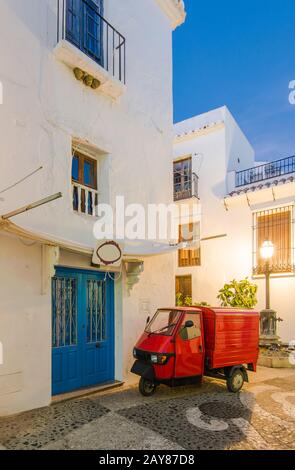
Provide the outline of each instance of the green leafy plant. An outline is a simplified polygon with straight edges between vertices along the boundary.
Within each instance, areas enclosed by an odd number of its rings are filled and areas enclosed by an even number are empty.
[[[188,296],[186,296],[184,300],[184,306],[192,306],[193,302],[192,301],[192,297]]]
[[[257,295],[258,285],[251,283],[246,277],[246,279],[238,281],[234,279],[229,283],[226,283],[223,288],[219,292],[217,297],[221,302],[222,306],[226,307],[227,306],[245,308],[250,309],[254,308],[257,303]]]
[[[182,293],[177,293],[176,296],[176,306],[180,307],[185,306],[189,307],[190,306],[196,306],[194,307],[201,306],[208,306],[210,305],[206,302],[203,302],[193,303],[192,297],[190,296],[186,296],[184,299]]]
[[[176,296],[176,306],[180,307],[185,306],[192,306],[193,302],[192,301],[192,297],[190,296],[186,296],[184,299],[182,293],[177,293]]]
[[[183,306],[183,295],[180,293],[176,293],[176,306],[180,307]]]

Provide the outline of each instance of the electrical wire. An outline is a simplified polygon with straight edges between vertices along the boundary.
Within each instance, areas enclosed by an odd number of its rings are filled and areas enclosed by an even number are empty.
[[[117,278],[114,276],[113,278],[110,272],[107,273],[108,277],[113,281],[116,282],[120,280],[122,276],[123,272],[122,274],[122,269],[121,269]]]
[[[23,182],[27,179],[32,176],[39,171],[43,169],[43,168],[41,165],[40,167],[24,177],[19,180],[15,183],[11,185],[3,190],[0,191],[0,194],[2,194],[13,188],[19,184]]]

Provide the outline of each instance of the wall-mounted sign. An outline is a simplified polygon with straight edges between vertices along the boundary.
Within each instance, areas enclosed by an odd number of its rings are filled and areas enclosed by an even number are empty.
[[[98,244],[94,251],[92,260],[93,264],[98,265],[109,266],[120,267],[122,260],[122,253],[123,255],[122,249],[118,243],[112,240],[106,240],[98,243]]]

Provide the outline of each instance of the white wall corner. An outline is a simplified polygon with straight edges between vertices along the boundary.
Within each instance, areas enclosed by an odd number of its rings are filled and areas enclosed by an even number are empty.
[[[170,20],[172,29],[174,30],[179,26],[185,22],[186,16],[185,5],[183,0],[156,0],[156,2],[161,8],[168,17]]]
[[[231,171],[227,173],[227,193],[229,194],[235,190],[235,171]]]
[[[41,248],[42,261],[41,278],[41,295],[46,295],[50,292],[51,286],[51,280],[55,273],[55,267],[59,261],[60,251],[59,247],[55,246],[42,245]]]

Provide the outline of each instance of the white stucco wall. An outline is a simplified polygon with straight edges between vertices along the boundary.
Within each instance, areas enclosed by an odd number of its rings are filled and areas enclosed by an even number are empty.
[[[126,38],[127,54],[127,91],[118,103],[76,81],[71,70],[55,59],[52,52],[56,42],[56,1],[1,1],[1,16],[2,20],[0,53],[2,58],[0,68],[4,91],[4,103],[1,108],[0,123],[2,136],[1,149],[6,158],[1,160],[1,182],[13,182],[41,165],[45,168],[34,177],[10,192],[0,208],[5,211],[59,191],[63,191],[64,199],[18,218],[17,223],[79,242],[94,242],[91,238],[92,220],[73,214],[71,208],[71,143],[73,137],[88,141],[100,150],[99,163],[103,156],[107,159],[102,180],[99,167],[98,189],[103,190],[99,200],[113,202],[116,195],[125,195],[126,203],[133,202],[142,203],[172,200],[171,171],[170,166],[172,126],[172,35],[169,22],[154,0],[144,0],[137,2],[129,0],[122,5],[114,0],[107,2],[105,15]],[[157,170],[161,184],[154,185],[155,165]],[[103,184],[107,178],[108,185]]]
[[[4,101],[0,108],[1,149],[0,168],[0,188],[6,187],[42,165],[43,170],[5,194],[5,199],[0,204],[2,214],[59,191],[63,193],[64,198],[13,219],[18,225],[83,245],[94,246],[95,242],[92,233],[93,219],[73,213],[71,190],[71,147],[73,137],[95,146],[98,165],[99,202],[114,202],[116,195],[124,195],[126,203],[164,203],[172,201],[172,38],[171,21],[155,0],[126,1],[108,0],[105,4],[104,16],[126,37],[126,64],[127,86],[125,94],[116,102],[101,93],[86,87],[75,79],[72,71],[54,56],[53,51],[56,44],[56,0],[2,0],[0,6],[1,25],[0,36],[0,79],[3,85]],[[0,395],[0,414],[6,414],[49,404],[51,391],[51,306],[50,293],[44,297],[39,295],[40,270],[39,245],[28,248],[6,237],[0,253],[1,287],[6,292],[0,299],[0,331],[8,360],[0,369],[1,386],[9,387],[10,374],[19,373],[18,383],[19,391]],[[139,282],[129,296],[123,281],[116,283],[116,379],[130,380],[129,370],[133,345],[145,322],[142,298],[150,305],[150,314],[159,305],[167,305],[173,302],[173,270],[171,257],[149,258]],[[88,268],[90,260],[76,255],[75,260],[68,258],[68,264]],[[59,261],[65,263],[65,254]]]
[[[41,295],[41,245],[24,242],[16,237],[0,234],[0,255],[1,259],[0,280],[0,340],[3,344],[3,363],[0,367],[0,416],[19,412],[32,407],[39,407],[49,404],[51,399],[51,359],[50,355],[51,343],[51,315],[50,294]]]
[[[217,295],[219,289],[227,282],[234,278],[241,279],[247,276],[252,280],[252,213],[254,209],[259,211],[259,204],[249,207],[245,196],[235,200],[228,199],[224,202],[224,197],[228,194],[227,179],[228,172],[246,169],[254,166],[254,151],[228,110],[224,107],[196,117],[175,125],[175,135],[188,134],[194,129],[198,129],[211,124],[210,128],[192,138],[185,138],[182,142],[174,144],[174,158],[192,154],[193,170],[199,177],[199,204],[201,216],[201,238],[223,234],[227,234],[225,238],[206,241],[201,244],[201,266],[190,268],[179,268],[176,254],[174,258],[176,275],[192,274],[193,302],[205,301],[212,305],[218,304]],[[271,280],[271,305],[285,321],[279,325],[279,333],[284,341],[289,341],[295,339],[295,298],[293,293],[295,288],[295,276],[288,277],[277,277]],[[264,279],[253,279],[258,285],[258,310],[264,309],[265,289]],[[262,206],[265,208],[280,204],[280,200],[273,202],[269,189],[269,203]],[[224,125],[211,126],[213,122],[220,123],[223,120]]]

